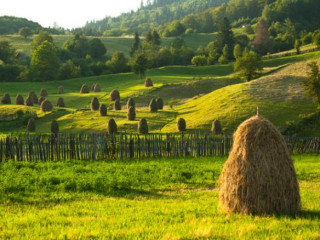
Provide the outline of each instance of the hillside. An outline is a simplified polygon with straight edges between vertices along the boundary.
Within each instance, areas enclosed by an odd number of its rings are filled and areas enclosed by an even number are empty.
[[[39,24],[35,22],[28,20],[24,18],[13,17],[9,16],[1,16],[0,19],[0,35],[3,35],[14,34],[18,33],[19,29],[23,27],[27,27],[31,29],[31,30],[35,32],[39,31],[39,29],[42,29],[42,26]]]

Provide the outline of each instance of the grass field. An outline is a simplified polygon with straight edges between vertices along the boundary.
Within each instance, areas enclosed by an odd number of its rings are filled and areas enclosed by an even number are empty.
[[[319,157],[315,155],[306,156],[294,156],[294,163],[299,181],[302,201],[302,212],[296,216],[278,215],[261,217],[257,216],[243,216],[236,214],[226,215],[218,212],[218,191],[216,187],[216,182],[226,158],[213,158],[130,161],[90,162],[68,162],[24,163],[12,162],[0,164],[0,239],[101,239],[105,238],[120,239],[273,239],[320,239],[320,164]]]

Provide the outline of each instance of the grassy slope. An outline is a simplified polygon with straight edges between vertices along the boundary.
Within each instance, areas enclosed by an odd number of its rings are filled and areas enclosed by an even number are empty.
[[[302,212],[295,217],[285,215],[260,217],[256,216],[226,215],[218,212],[218,190],[214,187],[226,158],[217,158],[183,159],[151,161],[88,162],[30,163],[0,163],[0,239],[58,239],[62,238],[73,239],[91,238],[98,239],[106,238],[127,239],[199,239],[203,238],[244,239],[318,239],[320,235],[320,195],[319,191],[320,183],[320,164],[317,156],[296,156],[294,162],[301,190]]]

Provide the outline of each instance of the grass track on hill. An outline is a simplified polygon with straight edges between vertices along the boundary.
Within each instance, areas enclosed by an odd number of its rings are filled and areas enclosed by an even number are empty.
[[[285,215],[260,217],[256,216],[243,216],[235,214],[228,215],[222,214],[217,210],[218,191],[215,185],[226,158],[173,159],[149,160],[137,161],[84,162],[77,161],[69,162],[25,163],[14,162],[0,164],[0,238],[34,239],[63,238],[83,238],[170,239],[219,238],[263,239],[267,238],[278,239],[318,239],[320,235],[320,164],[319,157],[315,155],[293,156],[301,193],[303,211],[295,217]]]

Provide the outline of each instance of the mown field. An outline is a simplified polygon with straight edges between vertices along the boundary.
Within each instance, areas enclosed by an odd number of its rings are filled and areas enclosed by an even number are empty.
[[[35,163],[9,162],[0,164],[0,239],[7,239],[160,239],[316,239],[320,239],[320,164],[319,157],[315,155],[293,156],[300,187],[302,202],[302,211],[296,216],[283,215],[265,216],[243,216],[236,214],[225,215],[218,211],[218,191],[216,183],[224,162],[227,158],[215,158],[144,160],[93,162],[80,161],[66,162],[41,162]]]

